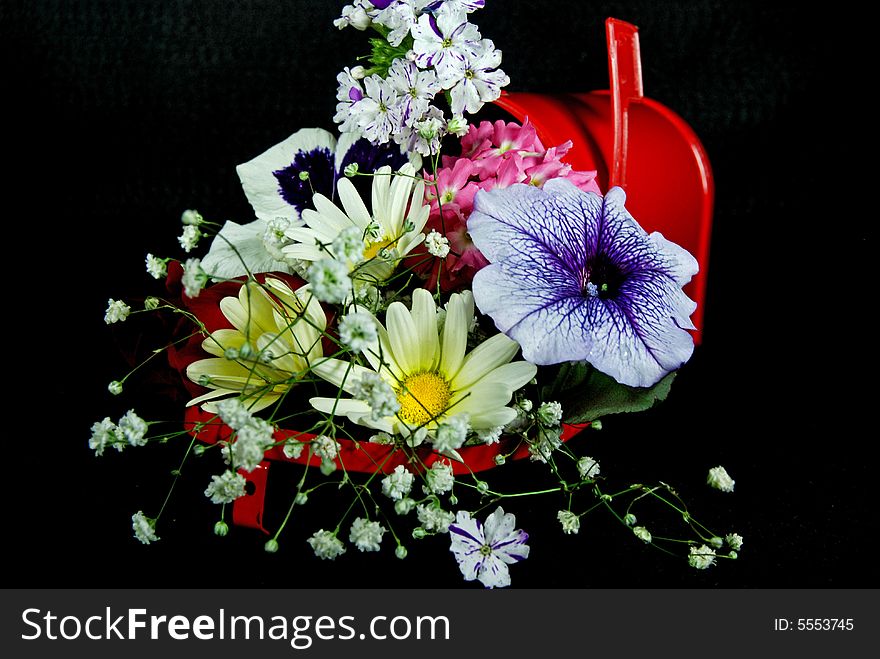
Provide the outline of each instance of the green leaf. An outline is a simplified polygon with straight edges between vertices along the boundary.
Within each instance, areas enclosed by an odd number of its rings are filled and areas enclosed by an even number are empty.
[[[655,403],[666,398],[671,388],[676,373],[670,373],[653,386],[646,388],[631,387],[619,383],[609,376],[598,371],[585,362],[573,362],[562,367],[551,388],[564,410],[564,420],[568,423],[587,423],[610,414],[644,411],[653,407]]]

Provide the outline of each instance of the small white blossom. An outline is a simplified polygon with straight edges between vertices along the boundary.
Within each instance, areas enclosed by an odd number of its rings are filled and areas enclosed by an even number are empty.
[[[645,527],[641,526],[637,526],[632,528],[634,535],[641,540],[646,543],[650,543],[652,540],[652,535]]]
[[[340,445],[338,441],[332,438],[321,435],[312,440],[312,449],[315,455],[319,457],[324,461],[334,461],[338,456],[338,452]]]
[[[707,480],[707,484],[714,488],[727,493],[733,492],[735,483],[723,466],[718,466],[710,469]]]
[[[182,277],[181,282],[184,287],[184,292],[187,297],[192,298],[197,297],[208,281],[208,276],[203,269],[201,265],[201,260],[197,258],[190,258],[185,263],[183,267],[184,272]]]
[[[406,497],[394,503],[394,508],[395,512],[399,515],[406,515],[410,512],[415,508],[416,504],[415,500],[408,497]]]
[[[284,455],[289,459],[299,459],[302,454],[305,444],[291,437],[285,440],[282,450]]]
[[[236,437],[231,447],[231,456],[234,466],[249,472],[257,468],[264,458],[265,451],[274,446],[273,427],[262,419],[253,418],[251,423],[240,428],[236,433]]]
[[[132,526],[135,538],[145,545],[159,540],[155,532],[155,520],[146,517],[142,511],[139,511],[132,516]]]
[[[333,560],[338,556],[344,553],[346,550],[342,542],[336,536],[333,532],[328,531],[321,529],[312,535],[307,541],[312,548],[317,557],[326,560]]]
[[[562,417],[562,408],[560,403],[554,401],[552,402],[546,402],[541,404],[537,412],[538,419],[544,425],[552,427],[557,426],[560,424]]]
[[[348,178],[352,178],[356,176],[359,171],[359,167],[358,163],[354,162],[347,165],[344,169],[344,175]]]
[[[450,463],[446,460],[439,460],[434,462],[430,469],[426,470],[424,474],[426,484],[423,488],[426,494],[443,494],[452,490],[454,483],[454,478],[453,469]]]
[[[130,313],[131,308],[121,300],[115,300],[111,298],[108,301],[108,305],[105,313],[104,320],[106,324],[111,324],[125,321]]]
[[[167,274],[167,268],[166,261],[148,253],[145,260],[146,270],[150,276],[157,280],[164,278]]]
[[[561,431],[557,428],[553,429],[551,428],[539,427],[537,431],[537,437],[529,443],[530,460],[547,463],[552,452],[562,445],[561,436]]]
[[[637,519],[635,515],[631,513],[627,513],[624,517],[624,521],[625,525],[629,527],[633,527],[636,523]]]
[[[157,310],[160,305],[160,301],[156,296],[150,296],[144,299],[144,308],[149,311]]]
[[[354,352],[360,352],[378,342],[378,332],[374,317],[370,313],[360,312],[351,312],[342,317],[339,323],[339,335],[340,341]]]
[[[356,382],[352,392],[355,398],[365,401],[371,407],[371,420],[377,421],[395,414],[400,410],[400,404],[396,394],[389,384],[379,375],[373,372],[367,372]]]
[[[370,442],[382,445],[392,445],[394,441],[393,437],[387,433],[383,432],[380,432],[368,438]]]
[[[352,282],[349,276],[349,268],[343,263],[333,258],[324,258],[319,261],[313,262],[308,270],[307,277],[311,284],[313,293],[317,299],[323,302],[339,304],[343,303],[352,292]]]
[[[447,123],[446,128],[447,132],[458,137],[462,137],[468,133],[469,128],[467,120],[462,116],[453,116]]]
[[[91,436],[89,440],[89,448],[93,449],[97,456],[101,456],[107,445],[115,446],[120,451],[125,445],[118,427],[114,424],[108,416],[101,421],[94,423],[91,428]]]
[[[202,235],[197,226],[191,225],[186,225],[183,230],[182,235],[178,237],[178,241],[185,252],[189,253],[193,249],[196,247]]]
[[[577,463],[577,468],[581,478],[587,478],[592,479],[600,474],[600,466],[598,462],[591,457],[586,456],[579,459]]]
[[[557,518],[561,525],[564,533],[569,534],[577,534],[580,527],[580,520],[578,516],[570,511],[564,510],[560,510],[557,514]]]
[[[522,411],[528,413],[533,409],[533,403],[530,399],[522,398],[518,401],[517,405]]]
[[[349,539],[361,552],[373,551],[379,551],[382,537],[386,530],[379,522],[371,521],[359,517],[354,520],[351,527]]]
[[[387,475],[382,481],[382,492],[392,500],[399,501],[408,495],[411,491],[414,479],[414,475],[410,472],[402,465],[398,465],[391,474]]]
[[[246,479],[240,474],[231,470],[219,475],[214,475],[211,482],[205,490],[205,496],[209,497],[213,503],[218,504],[231,503],[245,494]]]
[[[488,445],[498,443],[505,427],[501,426],[496,426],[498,427],[480,429],[476,430],[477,437],[483,442]]]
[[[203,223],[204,220],[202,215],[198,211],[194,210],[185,210],[181,216],[181,221],[183,225],[190,226],[197,226]]]
[[[266,221],[266,227],[262,235],[262,242],[264,247],[271,257],[277,261],[287,261],[282,249],[292,243],[292,240],[287,237],[285,231],[293,226],[293,222],[287,217],[276,217]]]
[[[358,113],[358,125],[362,132],[362,136],[375,144],[380,144],[388,142],[390,135],[398,130],[401,125],[398,106],[399,95],[388,81],[374,74],[364,79],[365,96],[358,102],[351,107],[351,111]]]
[[[217,403],[216,406],[217,411],[224,423],[234,430],[239,430],[249,424],[253,418],[251,413],[238,398],[227,398]]]
[[[406,547],[402,545],[398,545],[395,550],[395,554],[396,558],[403,560],[407,557],[408,553]]]
[[[448,454],[459,448],[464,444],[469,428],[470,415],[466,413],[462,413],[446,418],[443,423],[439,424],[435,432],[435,438],[433,442],[434,449],[441,453]]]
[[[364,259],[364,239],[363,230],[353,225],[341,230],[332,243],[331,250],[339,260],[354,265],[361,263]]]
[[[216,522],[213,530],[215,535],[219,537],[224,537],[228,535],[229,529],[228,524],[222,520]]]
[[[727,543],[732,550],[738,551],[741,549],[743,542],[743,537],[736,533],[732,533],[727,535],[725,539]]]
[[[431,230],[427,235],[425,242],[426,247],[430,255],[440,258],[444,258],[448,255],[450,250],[449,245],[449,240],[435,230]]]
[[[130,410],[119,420],[118,425],[119,431],[126,441],[133,446],[144,446],[147,442],[145,436],[149,425],[133,411],[135,410]]]
[[[426,4],[420,1],[416,3],[411,0],[402,0],[388,4],[386,8],[377,13],[374,18],[374,22],[389,29],[386,38],[390,45],[397,47],[409,33],[417,19],[416,8],[415,4]]]
[[[479,42],[478,53],[473,57],[469,58],[465,64],[462,78],[450,89],[451,101],[451,111],[453,115],[460,115],[466,112],[473,114],[479,111],[485,103],[489,103],[498,99],[501,94],[501,88],[509,84],[510,78],[499,68],[502,57],[501,51],[496,50],[492,41],[486,39]]]
[[[419,67],[425,69],[433,67],[443,88],[449,89],[464,77],[467,62],[476,56],[480,48],[480,34],[476,26],[467,22],[464,13],[446,11],[433,18],[427,14],[420,16],[417,24],[412,27],[411,32],[414,39],[413,48],[416,56],[415,61]]]
[[[371,24],[371,19],[364,6],[363,2],[357,2],[353,5],[347,5],[342,9],[340,18],[333,20],[334,26],[341,30],[350,25],[350,26],[361,31],[366,30]]]
[[[691,546],[688,561],[690,566],[701,570],[706,569],[715,563],[716,557],[715,550],[704,544],[699,547]]]
[[[455,521],[455,515],[438,507],[431,505],[419,505],[416,509],[418,519],[426,531],[436,533],[447,533],[450,524]]]
[[[120,395],[123,390],[123,386],[122,382],[114,380],[108,384],[108,390],[111,394],[116,395]]]

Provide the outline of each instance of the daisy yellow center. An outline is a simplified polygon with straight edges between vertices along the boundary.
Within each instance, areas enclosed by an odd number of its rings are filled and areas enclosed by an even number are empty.
[[[383,237],[378,240],[367,245],[364,251],[364,256],[365,262],[375,258],[382,249],[387,247],[395,241],[391,239]]]
[[[399,416],[410,424],[422,425],[441,415],[447,409],[451,396],[451,391],[448,383],[440,374],[432,372],[425,372],[409,376],[404,380],[402,386],[397,393],[397,398],[400,405]]]

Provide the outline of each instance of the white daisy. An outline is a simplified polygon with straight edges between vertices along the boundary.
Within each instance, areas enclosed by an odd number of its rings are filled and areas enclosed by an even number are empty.
[[[209,335],[202,343],[202,348],[215,357],[196,361],[187,368],[188,378],[212,390],[190,401],[189,406],[231,395],[241,395],[244,403],[252,413],[272,404],[287,392],[293,384],[307,372],[311,363],[323,356],[321,337],[326,325],[326,318],[319,303],[305,286],[293,292],[282,280],[267,277],[263,286],[252,280],[240,288],[238,297],[227,297],[220,301],[221,311],[236,329],[220,329]],[[217,412],[215,404],[209,402],[201,406],[211,412]]]
[[[321,412],[346,416],[354,423],[405,437],[434,432],[438,426],[456,415],[467,414],[470,427],[476,430],[504,425],[516,417],[515,410],[507,406],[514,392],[535,377],[536,366],[523,361],[510,362],[519,350],[518,344],[502,334],[494,335],[466,355],[469,324],[473,315],[473,297],[469,291],[453,295],[448,304],[443,329],[438,332],[436,303],[428,290],[418,289],[413,292],[412,311],[397,301],[389,306],[386,317],[387,329],[377,320],[378,339],[363,351],[371,369],[336,359],[324,360],[314,366],[314,372],[354,397],[365,374],[378,373],[396,393],[399,409],[394,416],[373,418],[373,410],[367,401],[354,398],[311,398],[311,404]]]
[[[431,209],[424,202],[424,181],[414,179],[416,171],[412,164],[406,164],[394,176],[390,167],[384,166],[375,173],[372,186],[372,214],[368,210],[351,181],[341,178],[336,185],[343,211],[322,194],[316,194],[313,199],[316,210],[306,209],[302,212],[302,219],[306,226],[289,228],[286,234],[294,243],[282,249],[286,257],[306,262],[316,262],[328,257],[337,258],[332,245],[341,232],[352,226],[360,230],[364,241],[364,261],[358,265],[351,264],[356,285],[382,282],[392,274],[399,261],[424,240],[423,229]]]

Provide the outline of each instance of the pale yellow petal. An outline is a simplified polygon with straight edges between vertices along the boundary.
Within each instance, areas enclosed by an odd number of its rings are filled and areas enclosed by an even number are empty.
[[[239,349],[245,342],[245,337],[238,329],[220,329],[215,331],[203,340],[201,345],[202,349],[209,353],[218,357],[223,357],[227,348]]]
[[[412,301],[412,310],[411,314],[416,330],[415,338],[419,355],[417,371],[432,371],[437,367],[440,348],[437,325],[437,314],[436,305],[432,296],[427,290],[419,288],[413,292]]]
[[[483,342],[467,355],[459,371],[451,382],[453,390],[459,391],[468,387],[475,383],[498,367],[509,362],[516,354],[520,346],[514,341],[502,334],[497,334]]]
[[[356,364],[332,358],[319,360],[311,365],[312,369],[315,374],[339,388],[351,394],[359,381],[363,375],[372,371]]]
[[[447,305],[447,311],[442,334],[442,347],[440,369],[448,381],[452,381],[460,370],[467,348],[469,318],[465,316],[465,305],[460,294],[453,294]]]
[[[388,308],[386,314],[387,329],[393,357],[405,376],[417,373],[420,360],[420,350],[417,344],[417,330],[410,311],[401,302],[394,302]]]

